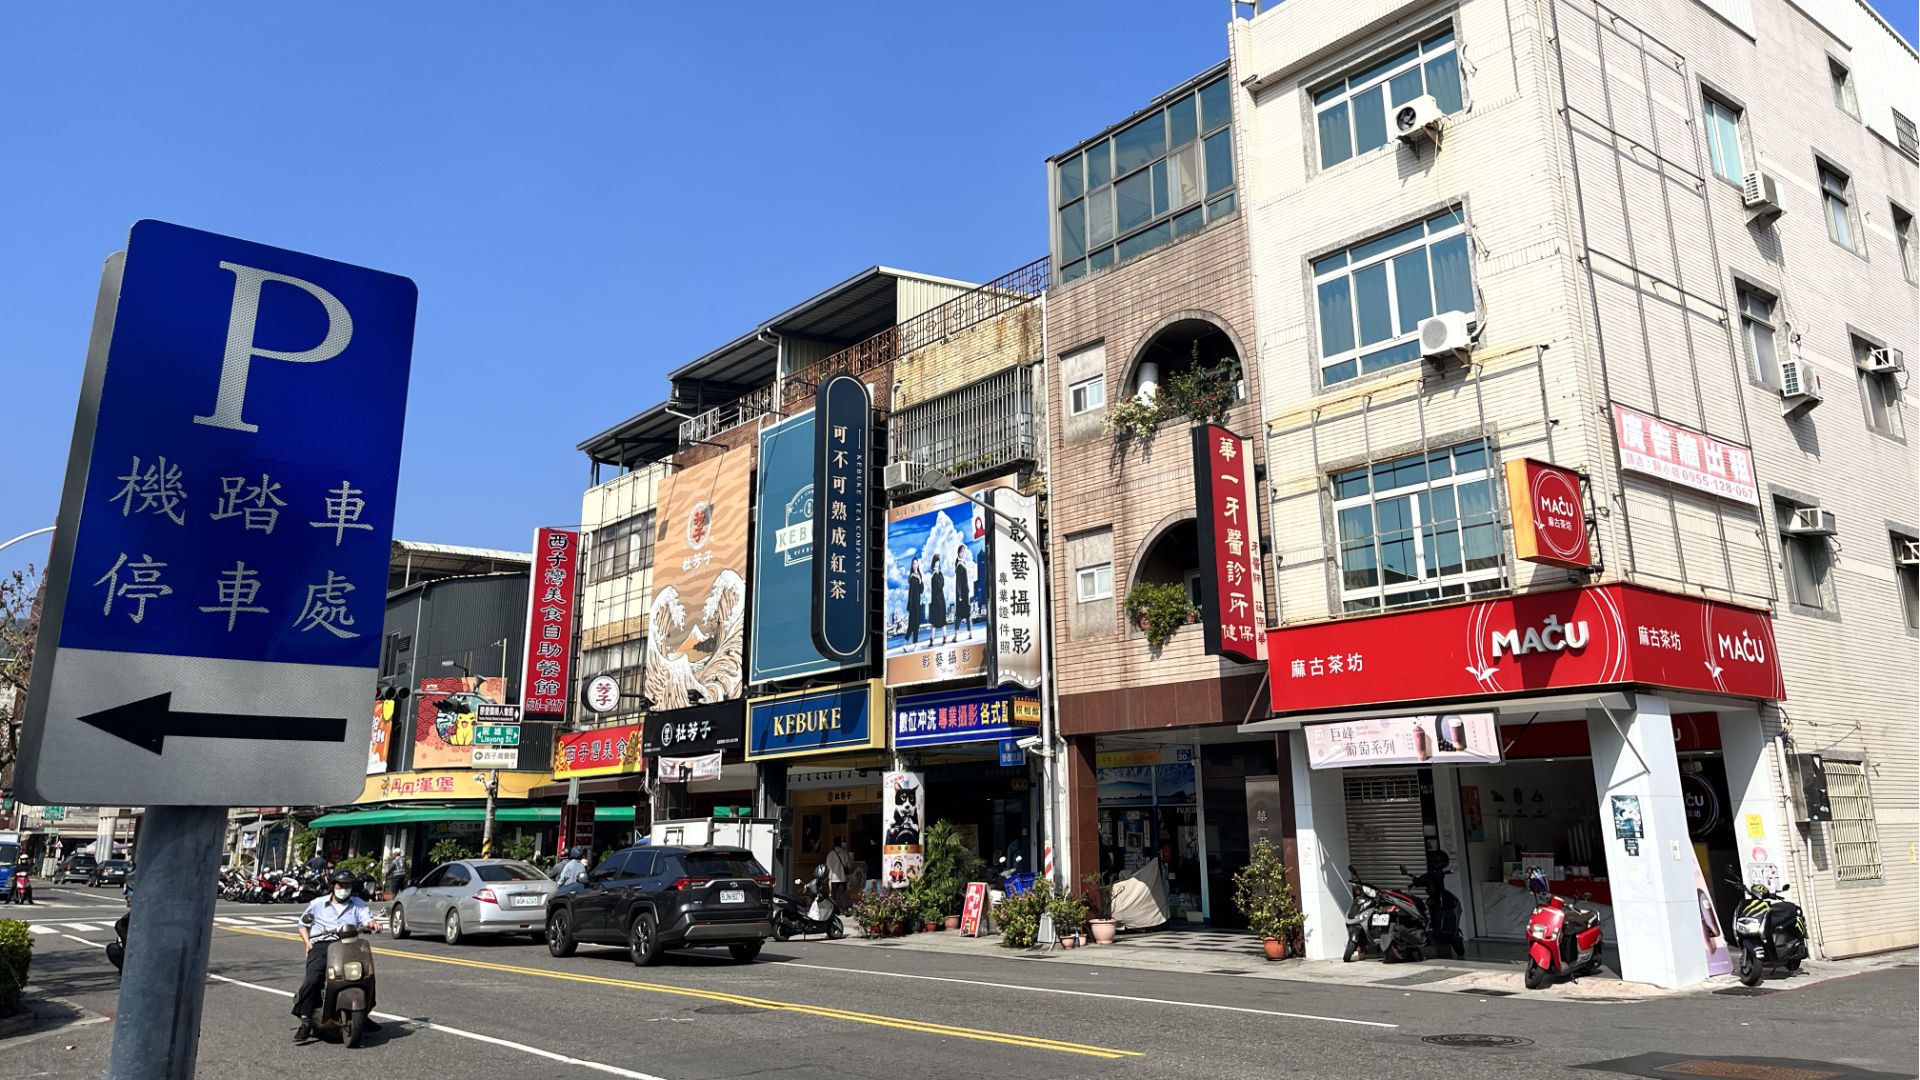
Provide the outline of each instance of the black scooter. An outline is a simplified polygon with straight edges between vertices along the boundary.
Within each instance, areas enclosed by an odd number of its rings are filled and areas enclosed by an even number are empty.
[[[1360,880],[1355,869],[1349,866],[1350,887],[1354,898],[1346,920],[1350,937],[1342,961],[1351,962],[1361,955],[1377,952],[1385,962],[1424,961],[1424,949],[1429,940],[1430,922],[1423,902],[1409,893],[1380,887]]]
[[[1412,876],[1403,864],[1400,871],[1409,876],[1411,886],[1424,889],[1426,894],[1425,908],[1429,921],[1429,938],[1442,953],[1449,951],[1457,958],[1465,958],[1464,936],[1461,931],[1461,900],[1446,888],[1444,879],[1450,872],[1450,858],[1443,850],[1429,853],[1427,873]]]
[[[359,1047],[371,1011],[376,1002],[372,944],[363,938],[359,927],[347,926],[337,931],[337,936],[326,943],[326,972],[319,1005],[313,1010],[310,1020],[314,1033],[322,1037],[337,1036],[349,1048]],[[310,913],[302,917],[302,923],[310,927],[314,920]]]
[[[827,869],[823,866],[817,867],[812,882],[804,884],[795,878],[795,885],[804,887],[808,891],[809,902],[804,909],[795,898],[780,894],[774,894],[772,922],[774,940],[785,941],[795,936],[823,934],[832,941],[845,937],[845,926],[827,883]]]
[[[1743,890],[1744,896],[1734,922],[1733,947],[1737,950],[1736,973],[1742,983],[1750,987],[1760,985],[1770,968],[1780,968],[1789,973],[1797,972],[1809,954],[1806,920],[1800,908],[1782,896],[1791,886],[1783,883],[1777,893],[1762,883],[1747,884],[1737,881],[1730,881]]]

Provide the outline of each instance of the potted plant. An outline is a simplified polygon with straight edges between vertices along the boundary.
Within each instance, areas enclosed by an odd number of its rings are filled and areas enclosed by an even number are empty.
[[[1055,896],[1052,886],[1045,878],[1041,878],[1027,891],[1018,895],[1006,897],[994,910],[994,918],[1001,931],[1001,945],[1010,948],[1031,948],[1037,941],[1041,916],[1050,912]]]
[[[925,897],[927,906],[922,910],[927,921],[957,930],[966,883],[977,876],[984,867],[984,862],[971,848],[951,821],[938,819],[929,827],[923,839],[924,861],[922,875],[914,887]]]
[[[1053,895],[1049,901],[1047,909],[1052,916],[1055,932],[1063,947],[1074,947],[1088,916],[1088,905],[1065,891]]]
[[[1300,932],[1305,920],[1286,880],[1286,867],[1269,841],[1263,839],[1255,845],[1249,863],[1234,874],[1234,904],[1247,919],[1251,930],[1261,936],[1267,957],[1271,960],[1283,959],[1287,954],[1287,946]]]
[[[1112,883],[1098,874],[1090,873],[1083,876],[1087,906],[1091,917],[1087,921],[1094,944],[1112,944],[1117,932],[1117,922],[1111,917]]]
[[[912,911],[904,890],[883,889],[876,892],[862,895],[849,908],[847,914],[866,936],[887,937],[899,935],[912,919]]]
[[[1162,648],[1179,628],[1195,620],[1201,612],[1189,599],[1184,583],[1139,582],[1129,590],[1126,607],[1136,626],[1145,632],[1149,646],[1155,649]]]

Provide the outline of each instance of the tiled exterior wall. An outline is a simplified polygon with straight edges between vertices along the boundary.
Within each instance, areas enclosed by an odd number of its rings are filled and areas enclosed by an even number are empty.
[[[581,649],[590,649],[635,638],[644,633],[646,611],[651,598],[651,568],[583,586],[581,618]],[[668,467],[662,462],[631,471],[587,490],[582,499],[583,550],[591,561],[594,532],[654,508]]]
[[[1043,306],[1031,301],[904,356],[894,363],[893,373],[899,384],[895,402],[902,408],[928,400],[977,381],[1014,364],[1038,362],[1042,354]]]

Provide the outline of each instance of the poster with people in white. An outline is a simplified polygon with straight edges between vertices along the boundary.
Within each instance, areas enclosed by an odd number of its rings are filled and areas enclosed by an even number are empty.
[[[987,671],[991,607],[985,574],[988,511],[959,494],[950,491],[889,510],[886,535],[886,686],[898,686],[979,676]],[[1009,477],[966,490],[971,495],[990,487],[1013,486]]]

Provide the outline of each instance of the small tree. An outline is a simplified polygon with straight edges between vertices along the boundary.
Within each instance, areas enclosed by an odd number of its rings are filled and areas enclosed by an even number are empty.
[[[1301,931],[1305,920],[1286,880],[1286,867],[1269,841],[1262,839],[1255,845],[1249,864],[1234,874],[1234,904],[1248,920],[1250,930],[1262,937],[1290,941]]]
[[[1179,628],[1193,621],[1201,612],[1191,601],[1183,584],[1171,583],[1139,582],[1129,591],[1126,604],[1128,612],[1145,632],[1149,646],[1154,649],[1162,648]]]
[[[20,715],[28,689],[41,614],[45,580],[43,573],[30,566],[0,576],[0,774],[4,774],[17,756]]]

